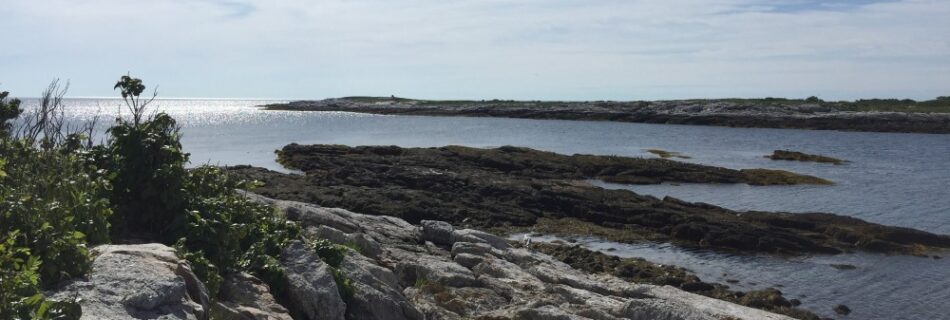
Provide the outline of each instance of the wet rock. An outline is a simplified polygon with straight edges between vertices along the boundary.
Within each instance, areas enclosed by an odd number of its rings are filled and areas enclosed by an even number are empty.
[[[772,155],[766,156],[768,158],[775,160],[803,161],[808,162],[831,163],[837,165],[843,164],[845,161],[838,159],[820,155],[813,155],[795,151],[779,150],[775,150]]]
[[[266,185],[256,190],[269,196],[352,209],[373,215],[394,217],[417,224],[424,220],[437,220],[479,228],[531,229],[544,219],[565,219],[555,231],[566,235],[582,226],[617,241],[676,241],[691,245],[742,251],[788,254],[833,253],[857,249],[882,252],[923,254],[928,247],[950,248],[950,237],[904,228],[883,226],[852,218],[818,213],[737,212],[711,205],[641,195],[625,190],[607,190],[582,182],[588,178],[624,183],[650,183],[673,182],[773,184],[794,184],[816,179],[790,173],[771,170],[733,170],[665,160],[585,155],[565,155],[515,147],[484,149],[451,146],[434,148],[359,147],[290,144],[280,151],[281,162],[303,171],[307,175],[290,175],[249,167],[231,167],[230,172],[240,177],[264,181]],[[371,233],[362,224],[391,224],[393,232],[424,237],[440,246],[450,246],[453,241],[487,242],[502,250],[509,245],[502,240],[478,232],[452,229],[452,239],[446,239],[447,229],[438,229],[436,224],[408,230],[383,219],[358,218],[358,223],[343,221],[334,209],[287,204],[288,217],[308,225],[323,224],[346,233],[362,232],[378,242],[389,237]]]
[[[857,269],[857,267],[853,265],[847,264],[831,264],[832,267],[839,270],[852,270]]]
[[[82,310],[82,319],[141,319],[145,318],[178,319],[208,319],[210,310],[208,292],[191,270],[187,262],[178,258],[174,249],[160,244],[141,244],[139,245],[104,245],[91,249],[95,258],[90,272],[85,279],[77,279],[46,293],[52,299],[78,299]]]
[[[288,285],[287,294],[289,302],[288,308],[295,319],[320,320],[343,320],[346,307],[340,295],[339,290],[331,272],[330,267],[323,262],[315,252],[299,241],[294,241],[285,248],[280,257],[280,263],[285,269],[285,275]]]
[[[671,235],[673,238],[687,240],[698,241],[702,239],[706,236],[707,228],[697,223],[685,223],[674,226],[671,231]]]
[[[782,292],[773,288],[768,288],[763,290],[750,291],[746,293],[740,298],[739,302],[744,305],[759,308],[791,307],[793,305],[788,300],[784,298]]]
[[[851,312],[850,308],[842,304],[836,305],[833,309],[835,312],[836,313],[840,315],[847,315],[851,313]]]

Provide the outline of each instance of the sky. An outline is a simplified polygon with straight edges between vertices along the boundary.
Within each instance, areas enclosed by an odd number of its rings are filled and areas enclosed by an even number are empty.
[[[926,99],[950,95],[950,0],[831,0],[519,0],[103,0],[0,0],[0,89],[22,97],[36,96],[56,77],[70,83],[69,96],[117,96],[112,87],[119,76],[127,74],[143,79],[150,90],[157,85],[159,97],[192,97],[310,99],[357,95],[390,96],[436,99],[631,100],[744,97],[818,97],[828,100],[867,98],[899,98]]]

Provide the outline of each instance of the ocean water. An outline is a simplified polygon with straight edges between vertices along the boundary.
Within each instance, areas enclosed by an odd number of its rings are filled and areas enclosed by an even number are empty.
[[[819,176],[836,182],[834,186],[767,186],[686,184],[634,186],[595,182],[602,187],[632,190],[639,193],[714,204],[733,209],[802,212],[827,212],[853,216],[874,222],[950,235],[950,135],[906,134],[740,128],[576,121],[449,117],[388,116],[335,112],[264,111],[255,106],[278,101],[161,99],[154,101],[153,106],[174,116],[182,126],[183,146],[191,155],[191,164],[252,165],[284,171],[274,160],[274,151],[291,142],[304,144],[393,145],[408,147],[428,147],[454,144],[481,147],[515,145],[569,154],[576,153],[652,157],[645,149],[656,148],[680,152],[693,158],[679,160],[732,168],[774,168]],[[675,264],[692,270],[708,281],[741,280],[735,286],[746,289],[778,286],[787,296],[802,299],[804,307],[825,316],[844,319],[950,319],[950,251],[940,260],[901,256],[854,254],[787,259],[768,256],[738,256],[705,251],[691,251],[664,244],[625,245],[584,238],[578,240],[586,246],[617,255],[642,256],[660,263]],[[97,118],[101,134],[121,109],[121,99],[66,99],[66,116],[73,124]],[[843,165],[769,160],[763,157],[778,148],[827,155],[850,161]],[[854,310],[850,316],[835,315],[830,308],[842,302]],[[854,264],[858,270],[837,270],[828,265],[838,263]],[[35,106],[36,100],[24,100],[27,111]]]

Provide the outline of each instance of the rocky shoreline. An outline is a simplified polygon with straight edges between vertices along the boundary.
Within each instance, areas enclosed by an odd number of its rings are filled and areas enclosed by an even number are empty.
[[[789,317],[691,293],[669,286],[632,283],[608,274],[578,270],[553,257],[532,249],[520,248],[494,235],[471,229],[457,229],[447,222],[426,220],[416,226],[398,218],[362,214],[298,202],[275,200],[248,193],[246,197],[275,206],[290,220],[300,224],[307,237],[325,239],[348,247],[337,269],[332,268],[300,241],[293,241],[281,254],[280,263],[285,269],[286,288],[277,292],[249,274],[235,274],[227,278],[218,299],[209,298],[207,288],[197,279],[188,262],[176,256],[174,249],[160,244],[96,246],[92,271],[86,278],[73,280],[46,293],[58,299],[78,299],[83,319],[206,319],[210,317],[232,319],[305,319],[309,320],[376,319],[390,320],[455,319],[499,320],[504,319],[638,319],[701,320],[746,319],[785,320]],[[338,270],[346,278],[352,294],[341,294],[333,270]]]
[[[119,244],[94,247],[91,271],[86,276],[66,281],[45,292],[50,299],[75,302],[82,309],[82,319],[303,319],[310,320],[375,319],[411,320],[434,319],[606,319],[717,320],[728,319],[821,319],[795,301],[773,288],[744,292],[730,289],[728,285],[704,282],[686,269],[633,258],[618,258],[572,245],[510,241],[484,230],[499,232],[532,231],[591,235],[631,242],[647,239],[720,250],[789,254],[832,253],[855,250],[918,254],[931,247],[950,248],[950,237],[868,223],[855,219],[827,214],[741,213],[712,206],[595,188],[581,180],[592,178],[642,183],[685,182],[785,184],[790,181],[770,179],[740,171],[664,160],[580,155],[568,156],[522,148],[479,149],[460,147],[426,148],[315,146],[289,145],[279,153],[282,164],[305,171],[305,175],[289,175],[246,166],[227,168],[234,175],[263,181],[266,185],[240,195],[255,203],[268,204],[303,232],[283,249],[275,263],[283,270],[278,281],[271,284],[245,272],[226,274],[216,296],[197,275],[202,273],[173,248],[160,244]],[[330,259],[312,244],[316,241],[331,243],[340,256]]]
[[[394,98],[353,97],[308,101],[298,101],[263,106],[269,110],[315,111],[339,111],[394,115],[498,117],[538,119],[587,120],[668,124],[708,125],[719,126],[885,132],[926,133],[945,134],[950,132],[950,113],[895,112],[877,111],[852,111],[839,107],[836,103],[753,100],[742,101],[722,100],[637,101],[631,102],[598,101],[594,102],[550,102],[528,101],[437,101]]]
[[[578,230],[616,241],[631,242],[643,240],[676,242],[681,245],[724,250],[785,254],[836,253],[858,250],[889,253],[926,255],[930,248],[950,248],[950,237],[911,229],[874,224],[854,218],[823,213],[738,212],[702,203],[691,203],[668,197],[663,199],[641,195],[625,190],[608,190],[592,186],[584,179],[599,179],[624,183],[694,182],[703,183],[740,183],[787,184],[788,176],[776,181],[734,170],[664,160],[582,155],[568,156],[522,148],[480,149],[454,146],[438,148],[357,147],[317,145],[306,146],[291,144],[279,152],[279,159],[285,166],[303,171],[306,175],[290,175],[252,167],[233,167],[228,170],[238,176],[265,182],[256,192],[269,197],[313,203],[371,214],[398,217],[414,223],[424,220],[442,220],[488,230],[521,230],[543,227],[550,233],[576,234]]]

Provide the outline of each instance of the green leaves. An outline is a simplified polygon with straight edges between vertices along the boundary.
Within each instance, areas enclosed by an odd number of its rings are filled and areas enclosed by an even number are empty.
[[[5,91],[0,93],[0,137],[9,135],[9,125],[5,122],[17,118],[23,111],[19,108],[20,100],[16,99],[7,99],[10,93]]]
[[[189,196],[188,205],[187,221],[181,231],[180,250],[185,250],[186,255],[200,254],[204,260],[194,259],[200,263],[206,262],[221,274],[244,271],[255,274],[274,288],[283,287],[283,270],[277,261],[280,252],[289,240],[299,237],[300,230],[295,224],[287,223],[286,219],[269,206],[251,201],[235,190],[248,187],[250,183],[232,178],[218,167],[203,166],[189,171],[184,188]],[[212,285],[216,278],[209,274],[207,278],[202,279]]]
[[[76,152],[65,152],[59,148],[49,149],[35,148],[21,141],[6,138],[0,140],[0,154],[4,155],[5,164],[2,170],[6,173],[0,184],[0,212],[4,218],[0,228],[0,235],[16,231],[21,239],[20,246],[29,248],[31,256],[39,258],[37,272],[42,287],[83,274],[90,268],[86,241],[96,244],[108,242],[108,218],[112,212],[107,201],[103,200],[105,181],[88,174],[89,166]]]
[[[142,103],[137,99],[145,88],[140,79],[123,75],[115,85],[132,109],[134,118],[130,121],[120,119],[107,131],[109,138],[105,144],[92,147],[82,145],[83,136],[70,136],[40,148],[5,134],[5,122],[19,115],[19,100],[7,100],[8,92],[0,95],[0,171],[0,319],[77,319],[81,312],[78,303],[47,301],[42,294],[42,290],[58,282],[83,275],[92,267],[87,246],[130,239],[174,243],[181,257],[190,262],[194,271],[214,294],[219,288],[225,274],[245,271],[256,275],[278,290],[284,286],[283,270],[277,258],[287,242],[300,236],[300,229],[269,206],[251,201],[235,190],[253,188],[254,183],[231,178],[220,168],[208,166],[185,170],[189,155],[182,150],[178,125],[172,117],[162,113],[141,119],[146,102]]]
[[[131,76],[126,75],[119,78],[113,89],[121,89],[120,91],[123,98],[127,98],[131,96],[138,97],[144,91],[145,87],[141,79],[129,77]]]
[[[171,226],[181,222],[186,209],[187,193],[184,189],[185,166],[188,161],[188,154],[183,152],[178,135],[179,128],[175,120],[166,114],[160,113],[142,123],[119,121],[108,131],[110,138],[107,144],[94,148],[93,153],[98,167],[106,170],[106,177],[112,186],[110,198],[116,212],[110,221],[113,237],[126,237],[134,235],[167,243],[175,241],[178,237],[169,230],[180,226]]]
[[[45,300],[39,285],[40,277],[38,272],[41,263],[38,257],[31,255],[30,249],[16,244],[25,237],[17,229],[0,235],[0,319],[79,319],[81,312],[79,305],[73,302],[58,302]]]
[[[345,252],[349,249],[347,247],[335,244],[325,239],[318,239],[309,242],[308,244],[317,254],[326,263],[332,267],[337,268],[340,266],[345,256]]]

